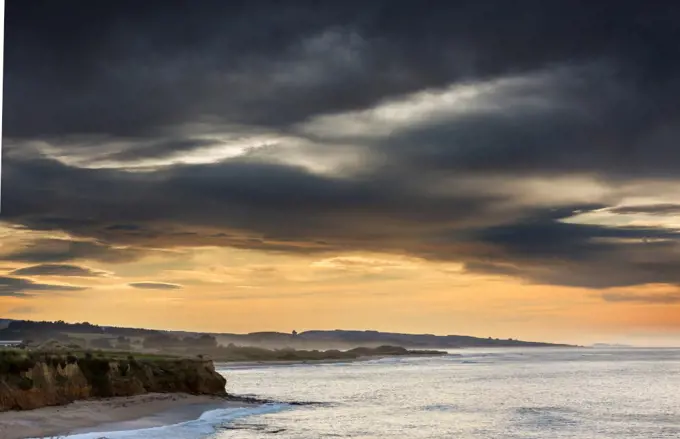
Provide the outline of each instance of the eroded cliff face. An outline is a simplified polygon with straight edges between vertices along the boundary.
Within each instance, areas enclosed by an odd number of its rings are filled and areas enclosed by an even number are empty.
[[[67,404],[77,400],[99,397],[130,396],[147,393],[180,393],[215,395],[226,395],[225,387],[226,379],[215,371],[212,361],[193,359],[170,359],[146,361],[140,360],[112,360],[104,358],[73,358],[69,360],[49,360],[39,361],[10,372],[0,373],[0,411],[33,409],[47,406]]]

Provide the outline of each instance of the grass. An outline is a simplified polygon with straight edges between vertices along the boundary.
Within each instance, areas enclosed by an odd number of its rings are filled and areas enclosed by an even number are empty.
[[[196,352],[200,351],[206,354],[213,360],[223,362],[247,362],[254,361],[258,362],[277,361],[313,361],[336,360],[351,360],[363,357],[378,356],[427,355],[440,355],[446,353],[438,351],[412,351],[401,347],[391,346],[382,346],[375,348],[360,347],[346,351],[334,350],[321,351],[317,350],[269,349],[254,347],[229,345],[208,349],[197,349]],[[183,352],[194,352],[194,350],[188,349]]]
[[[182,358],[177,356],[166,354],[142,353],[122,351],[87,350],[87,349],[65,351],[63,350],[52,351],[48,350],[29,350],[9,348],[7,349],[0,349],[0,374],[15,374],[32,369],[36,363],[41,362],[46,363],[54,367],[59,366],[64,367],[69,364],[73,364],[91,360],[99,362],[120,361],[147,361],[176,360]]]
[[[4,349],[0,350],[0,374],[6,374],[13,375],[30,369],[34,367],[36,362],[34,357],[27,352],[19,349],[13,349]]]

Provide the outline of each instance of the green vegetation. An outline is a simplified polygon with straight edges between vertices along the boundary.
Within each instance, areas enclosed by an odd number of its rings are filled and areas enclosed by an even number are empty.
[[[325,351],[313,350],[309,351],[305,350],[283,349],[268,349],[253,347],[230,345],[226,347],[221,346],[210,351],[209,354],[215,361],[227,362],[252,361],[258,362],[263,361],[308,361],[356,359],[355,355],[337,350],[331,350]]]
[[[70,364],[86,365],[89,370],[104,362],[126,360],[128,363],[132,361],[147,361],[176,360],[180,357],[176,355],[152,353],[134,353],[122,351],[78,350],[65,352],[60,350],[52,351],[46,350],[0,349],[0,375],[8,374],[12,375],[32,369],[36,363],[41,362],[54,367],[59,366],[63,368]]]
[[[22,390],[27,391],[32,389],[34,384],[32,379],[31,379],[27,377],[20,377],[19,380],[18,387]]]
[[[397,346],[361,347],[348,350],[307,350],[295,349],[288,347],[280,349],[271,349],[249,346],[239,346],[232,344],[225,346],[219,345],[215,337],[205,334],[198,336],[180,337],[169,334],[161,334],[148,337],[143,341],[144,350],[203,358],[204,355],[215,361],[226,362],[237,362],[296,361],[351,360],[363,357],[378,356],[433,355],[446,354],[440,351],[413,351]]]
[[[393,346],[384,346],[376,348],[361,347],[346,351],[334,350],[297,350],[289,348],[279,349],[268,349],[253,347],[232,345],[226,346],[219,346],[211,348],[203,348],[189,345],[177,346],[157,352],[138,352],[107,350],[83,350],[61,351],[6,349],[0,350],[0,374],[16,374],[33,368],[38,361],[49,365],[64,367],[69,364],[78,364],[86,375],[91,371],[95,374],[99,373],[99,368],[111,361],[118,361],[125,373],[137,362],[155,362],[185,358],[206,359],[222,362],[249,362],[351,360],[363,357],[380,356],[435,355],[446,354],[440,351],[415,351]]]
[[[344,351],[336,350],[298,350],[290,348],[276,349],[270,349],[248,346],[237,346],[233,344],[226,346],[220,346],[215,342],[211,343],[206,339],[210,336],[202,336],[203,343],[185,342],[180,339],[176,339],[166,345],[161,351],[178,355],[195,356],[201,358],[205,355],[214,361],[225,362],[257,362],[280,361],[316,361],[339,360],[352,360],[364,357],[379,356],[435,355],[447,354],[441,351],[415,351],[396,346],[382,346],[374,348],[362,347]]]
[[[35,356],[26,351],[18,349],[0,349],[0,375],[8,374],[12,375],[32,369],[36,365],[36,360]]]
[[[250,361],[317,361],[340,360],[353,360],[365,357],[392,356],[435,355],[443,355],[447,352],[437,351],[415,351],[395,346],[382,346],[375,348],[361,347],[345,351],[335,350],[297,350],[289,348],[285,349],[268,349],[230,345],[226,347],[219,347],[209,352],[210,357],[217,361],[227,362]]]

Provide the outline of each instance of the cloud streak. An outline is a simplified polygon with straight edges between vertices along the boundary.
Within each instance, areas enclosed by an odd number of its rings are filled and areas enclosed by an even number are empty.
[[[168,283],[158,282],[136,282],[128,284],[128,285],[134,288],[141,289],[169,290],[181,289],[182,287],[181,285]]]
[[[650,294],[620,293],[606,293],[601,296],[607,302],[621,303],[630,302],[634,303],[651,304],[661,305],[676,304],[680,303],[680,293]]]
[[[86,288],[77,286],[57,284],[51,284],[35,282],[29,279],[7,276],[0,276],[0,296],[12,296],[16,297],[29,296],[34,292],[41,291],[50,291],[57,292],[78,291],[85,290]]]
[[[108,245],[104,243],[92,241],[46,238],[27,242],[23,248],[11,251],[0,256],[4,260],[34,263],[45,263],[49,266],[62,265],[56,263],[78,260],[92,260],[113,263],[127,262],[137,259],[144,254],[141,250]],[[70,226],[66,226],[62,220],[55,219],[58,225],[50,227],[54,230],[61,228],[65,230],[76,228],[81,224],[87,224],[87,222],[81,223],[76,220]],[[37,230],[44,227],[40,224],[36,224]],[[42,219],[49,222],[53,219]],[[76,211],[73,216],[78,216]]]
[[[42,264],[38,265],[29,266],[14,270],[9,274],[19,276],[63,276],[86,277],[98,277],[106,275],[106,273],[101,271],[91,269],[91,268],[67,264]]]

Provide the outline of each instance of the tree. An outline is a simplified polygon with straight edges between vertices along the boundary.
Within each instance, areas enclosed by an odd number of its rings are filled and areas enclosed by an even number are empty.
[[[177,338],[167,334],[160,333],[155,335],[151,335],[145,338],[143,344],[144,348],[163,348],[172,347],[180,345],[181,341]]]
[[[123,349],[127,350],[131,349],[131,343],[130,339],[123,336],[119,336],[118,338],[117,336],[117,342],[116,347],[119,349]]]
[[[106,338],[97,338],[90,341],[91,346],[95,348],[108,349],[112,348],[112,347],[110,339]]]
[[[191,341],[197,346],[204,348],[216,348],[218,345],[217,341],[215,337],[207,334],[202,334],[202,335]]]

